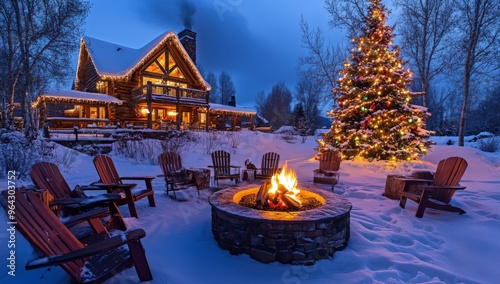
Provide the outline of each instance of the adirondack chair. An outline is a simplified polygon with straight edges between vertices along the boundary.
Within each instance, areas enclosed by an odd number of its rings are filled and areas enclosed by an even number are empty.
[[[58,265],[68,273],[76,283],[101,283],[127,268],[134,266],[140,281],[147,281],[152,280],[152,275],[140,240],[146,235],[143,229],[137,229],[111,237],[107,236],[91,244],[86,245],[78,240],[68,228],[64,226],[55,214],[32,192],[15,190],[15,197],[16,202],[15,215],[16,227],[42,257],[29,261],[24,268],[28,270]]]
[[[339,177],[339,171],[341,160],[341,154],[337,151],[326,151],[318,154],[319,164],[319,169],[315,169],[314,172],[313,182],[317,183],[328,184],[332,184],[332,191],[334,190],[334,186],[338,183]]]
[[[96,169],[100,178],[100,181],[92,184],[99,187],[106,189],[111,193],[121,192],[125,192],[125,198],[118,201],[118,205],[127,204],[132,217],[139,218],[135,204],[136,201],[141,199],[147,197],[149,202],[150,207],[155,207],[154,192],[152,188],[152,179],[156,178],[153,176],[143,176],[121,177],[118,174],[115,166],[111,158],[106,155],[97,155],[93,161]],[[146,188],[135,188],[137,184],[127,184],[122,182],[122,180],[142,180],[145,182]]]
[[[158,159],[160,167],[162,170],[166,185],[166,191],[168,196],[170,190],[173,192],[173,198],[177,199],[175,192],[179,190],[188,188],[196,185],[193,178],[192,174],[182,167],[182,163],[181,158],[178,154],[171,152],[167,151],[159,155]],[[199,196],[199,189],[198,194]]]
[[[433,180],[404,178],[400,180],[405,181],[405,185],[401,192],[400,207],[405,208],[407,198],[418,203],[416,217],[421,218],[423,215],[426,208],[430,208],[453,212],[458,212],[460,215],[466,213],[463,209],[451,205],[450,202],[454,193],[458,190],[462,190],[466,188],[465,186],[460,186],[459,183],[467,167],[467,163],[462,157],[450,157],[440,161],[434,175]],[[408,191],[410,184],[416,185],[421,191],[420,195]]]
[[[89,197],[81,189],[87,190],[100,189],[96,187],[82,186],[72,192],[68,184],[62,175],[57,165],[49,162],[38,162],[31,168],[30,175],[32,181],[38,189],[48,190],[54,199],[49,204],[60,209],[63,216],[74,215],[96,208],[103,207],[108,207],[107,213],[110,217],[106,224],[106,229],[115,229],[126,230],[126,226],[115,202],[122,198],[120,194],[103,194]],[[91,224],[95,231],[96,224],[93,220]],[[107,215],[102,210],[102,215]]]
[[[222,150],[218,150],[213,152],[212,152],[211,156],[214,170],[214,181],[217,181],[217,186],[219,183],[219,179],[226,179],[235,180],[235,184],[237,185],[239,180],[240,174],[240,166],[231,165],[230,153]]]
[[[279,159],[280,159],[280,155],[274,152],[267,152],[262,156],[261,167],[256,170],[255,174],[255,178],[262,179],[269,179],[275,174],[278,169]]]

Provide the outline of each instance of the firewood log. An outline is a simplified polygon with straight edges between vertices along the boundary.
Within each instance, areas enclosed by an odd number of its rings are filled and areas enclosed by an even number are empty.
[[[284,185],[280,184],[278,184],[278,187],[277,192],[284,194],[288,192],[289,191]]]
[[[292,197],[282,193],[280,195],[281,200],[290,208],[293,209],[298,209],[300,206],[301,205],[300,202]]]
[[[268,194],[268,189],[270,185],[271,184],[265,181],[260,187],[256,197],[256,203],[259,207],[259,205],[264,205],[266,202],[268,198],[269,192]]]

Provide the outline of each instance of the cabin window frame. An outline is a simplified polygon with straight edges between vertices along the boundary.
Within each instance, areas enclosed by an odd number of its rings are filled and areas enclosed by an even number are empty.
[[[191,85],[189,81],[180,66],[172,55],[169,49],[165,48],[158,56],[148,62],[140,72],[140,81],[142,85],[146,85],[149,80],[147,79],[153,79],[152,83],[161,85],[178,86],[182,88],[190,88]],[[162,55],[166,58],[165,62],[165,66],[160,67],[162,74],[146,70],[153,64],[156,64],[159,68],[161,65],[158,60]],[[176,70],[179,70],[183,77],[169,75]],[[174,63],[171,68],[168,63],[171,57]]]

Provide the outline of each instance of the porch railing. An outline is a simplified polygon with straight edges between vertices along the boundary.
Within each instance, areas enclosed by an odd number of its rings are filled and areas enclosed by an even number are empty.
[[[149,81],[147,84],[134,89],[132,92],[132,101],[137,102],[140,100],[145,99],[148,111],[147,118],[147,128],[152,129],[152,106],[153,96],[167,96],[175,98],[176,111],[177,115],[176,119],[177,123],[177,128],[179,131],[181,126],[180,109],[183,99],[188,97],[192,104],[193,101],[208,105],[209,101],[209,91],[195,90],[197,89],[182,88],[178,86],[172,86],[160,84],[153,84]]]
[[[209,103],[208,91],[186,88],[182,88],[177,86],[173,86],[160,84],[151,84],[151,95],[163,95],[172,97],[177,99],[177,94],[181,99],[184,98],[198,99],[204,103]],[[132,100],[136,101],[140,99],[145,97],[148,93],[148,85],[143,85],[132,90]]]

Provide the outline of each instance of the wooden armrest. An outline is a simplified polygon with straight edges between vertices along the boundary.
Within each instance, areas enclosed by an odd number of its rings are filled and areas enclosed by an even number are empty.
[[[120,179],[125,180],[151,180],[155,178],[155,176],[131,176],[129,177],[120,177]]]
[[[22,191],[22,190],[29,191],[38,192],[42,192],[46,189],[40,189],[34,185],[32,184],[28,184],[30,185],[24,185],[19,188],[18,189]]]
[[[88,257],[107,250],[111,250],[133,241],[138,240],[142,238],[146,235],[143,229],[138,229],[125,233],[106,239],[100,241],[89,245],[83,248],[63,254],[51,256],[34,260],[27,263],[25,267],[28,270],[30,270],[50,266],[57,265],[71,261]]]
[[[80,189],[83,190],[103,190],[102,188],[97,186],[91,185],[87,185],[83,186],[80,186]]]
[[[123,197],[119,194],[101,194],[101,195],[85,197],[65,198],[61,198],[52,200],[49,205],[86,205],[91,204],[108,203],[113,202],[122,198]]]
[[[230,165],[231,168],[241,168],[241,166],[234,165]]]
[[[466,188],[465,186],[434,186],[430,185],[432,186],[421,186],[421,188],[435,190],[433,189],[438,189],[438,190],[442,189],[447,190],[462,190]]]
[[[59,205],[68,205],[83,204],[85,198],[58,198],[60,199],[55,199],[50,202],[51,207],[52,206]]]
[[[107,184],[103,183],[97,184],[96,182],[95,186],[102,188],[110,188],[108,187],[117,188],[132,188],[138,185],[136,184],[131,183],[129,184]]]
[[[398,178],[398,180],[406,182],[410,182],[427,183],[432,183],[433,181],[434,180],[423,179],[407,178]]]
[[[66,227],[70,227],[80,223],[88,221],[89,219],[100,218],[105,217],[110,215],[109,210],[107,207],[104,207],[100,208],[85,212],[80,214],[68,216],[68,217],[61,218],[61,220]]]

